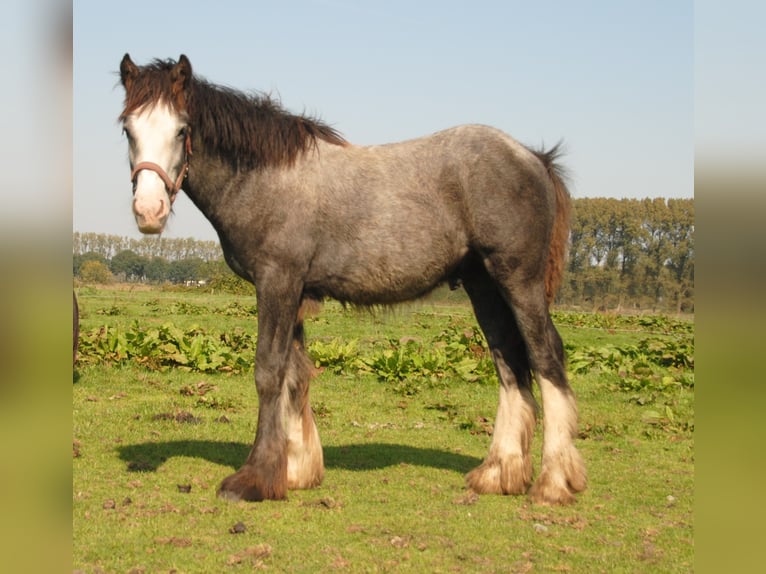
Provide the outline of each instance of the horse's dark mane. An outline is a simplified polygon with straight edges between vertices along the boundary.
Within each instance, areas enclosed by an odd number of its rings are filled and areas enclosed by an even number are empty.
[[[346,140],[333,128],[315,118],[292,114],[284,110],[279,103],[266,94],[247,94],[231,88],[215,85],[197,76],[192,77],[185,98],[179,98],[173,92],[172,68],[176,63],[172,60],[156,60],[143,67],[126,92],[125,105],[120,120],[144,105],[164,101],[177,111],[188,114],[194,136],[201,138],[204,146],[237,169],[249,169],[273,165],[290,165],[303,153],[315,146],[318,139],[337,145],[347,145]]]

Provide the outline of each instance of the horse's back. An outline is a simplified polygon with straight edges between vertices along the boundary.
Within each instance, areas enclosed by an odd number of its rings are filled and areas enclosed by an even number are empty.
[[[524,237],[535,240],[538,234],[529,231],[539,227],[540,233],[550,227],[556,207],[555,190],[543,164],[535,153],[501,130],[487,126],[474,124],[454,127],[425,137],[389,145],[362,148],[385,181],[380,188],[379,203],[385,212],[385,203],[400,207],[401,222],[437,230],[440,224],[473,248],[496,250],[511,242],[520,241],[518,230],[525,229]],[[436,220],[436,227],[425,225]]]
[[[544,167],[533,152],[501,130],[483,125],[470,124],[451,128],[418,138],[390,144],[367,146],[345,146],[321,145],[306,164],[314,173],[308,178],[301,174],[303,183],[324,188],[321,195],[332,201],[364,202],[368,199],[381,202],[389,202],[431,206],[441,205],[448,200],[463,202],[468,198],[463,194],[486,193],[511,195],[509,187],[523,178],[528,180],[544,176]]]

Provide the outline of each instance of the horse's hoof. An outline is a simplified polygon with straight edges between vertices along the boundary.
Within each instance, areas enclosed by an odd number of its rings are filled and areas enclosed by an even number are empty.
[[[532,486],[529,492],[529,497],[532,502],[536,504],[547,505],[566,505],[574,503],[576,500],[575,493],[584,490],[586,486],[586,480],[584,474],[579,474],[569,479],[561,472],[544,471],[544,470]]]
[[[539,478],[530,490],[528,495],[531,502],[538,505],[553,506],[557,506],[568,505],[574,503],[576,499],[573,493],[568,488],[550,484],[540,484]]]
[[[218,497],[226,500],[235,501],[246,500],[244,501],[259,502],[265,500],[278,500],[286,498],[286,488],[279,488],[275,485],[267,486],[261,481],[251,472],[244,467],[223,480],[217,492]]]
[[[506,460],[501,460],[497,458],[491,458],[485,461],[466,475],[466,485],[472,490],[480,494],[491,494],[516,495],[526,493],[531,483],[532,466],[529,457],[524,458],[518,457],[510,457]]]
[[[217,492],[217,496],[222,499],[230,501],[235,502],[242,500],[241,493],[233,490],[223,484],[221,484]]]

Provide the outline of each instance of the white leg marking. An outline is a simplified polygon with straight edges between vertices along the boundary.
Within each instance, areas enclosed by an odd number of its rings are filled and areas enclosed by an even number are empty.
[[[288,438],[287,447],[287,483],[289,489],[306,489],[316,487],[322,482],[324,474],[323,453],[318,431],[308,399],[308,381],[297,384],[294,369],[289,367],[281,399],[281,405],[286,434]],[[295,388],[298,384],[306,386],[304,394],[291,401],[291,388]]]
[[[534,399],[524,396],[516,384],[509,387],[501,384],[500,388],[498,410],[490,450],[490,454],[502,459],[515,456],[523,456],[529,452],[529,446],[531,441],[535,417]]]
[[[287,473],[288,489],[305,489],[317,486],[321,483],[324,474],[323,453],[317,428],[310,408],[307,403],[304,413],[291,413],[288,420]]]
[[[572,392],[565,392],[544,377],[538,377],[543,405],[544,438],[541,473],[529,494],[536,503],[568,503],[574,501],[573,493],[584,490],[586,485],[586,474],[582,459],[573,442],[577,429],[577,413],[575,400]]]
[[[466,478],[468,486],[479,493],[518,494],[526,492],[531,482],[532,466],[529,449],[534,429],[536,405],[533,397],[529,391],[523,391],[515,384],[508,386],[501,383],[498,408],[492,439],[487,458],[480,466],[469,473]]]

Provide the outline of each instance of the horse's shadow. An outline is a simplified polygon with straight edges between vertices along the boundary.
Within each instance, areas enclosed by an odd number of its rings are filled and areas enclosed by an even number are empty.
[[[355,471],[364,471],[380,469],[400,464],[406,464],[436,468],[465,473],[482,462],[479,458],[442,450],[387,443],[366,443],[323,447],[325,467],[329,469],[339,469]],[[178,441],[154,442],[118,446],[119,457],[126,463],[129,472],[153,472],[169,459],[175,457],[188,457],[205,459],[213,463],[231,467],[236,470],[247,457],[251,446],[243,443],[200,440],[182,440]]]

